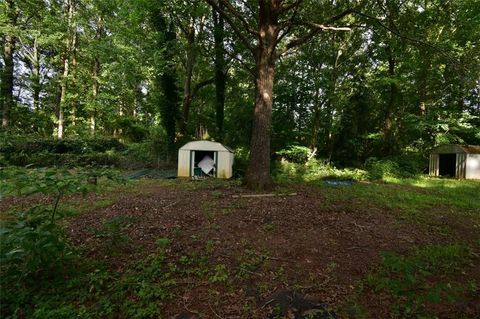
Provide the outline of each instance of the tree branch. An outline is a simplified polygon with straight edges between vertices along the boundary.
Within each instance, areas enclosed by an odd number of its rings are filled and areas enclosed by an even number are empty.
[[[244,25],[245,30],[246,30],[253,35],[258,36],[259,36],[259,32],[251,28],[250,24],[246,21],[245,17],[237,10],[236,10],[228,0],[219,0],[224,7]]]
[[[191,94],[191,98],[192,98],[204,87],[208,85],[213,84],[215,79],[213,78],[211,78],[200,82],[195,85],[193,89]]]
[[[443,49],[427,42],[422,40],[417,39],[402,35],[399,31],[393,29],[381,22],[379,18],[363,13],[359,11],[355,11],[354,13],[374,21],[381,27],[393,34],[404,40],[421,45],[423,45],[434,49],[440,52],[452,62],[458,63],[458,61]]]
[[[306,34],[305,36],[295,39],[291,41],[279,52],[277,54],[278,57],[286,53],[291,49],[306,43],[312,38],[321,32],[325,30],[335,30],[348,31],[344,28],[339,28],[328,25],[341,19],[346,16],[351,14],[355,12],[355,9],[350,8],[333,17],[328,20],[326,24],[306,23],[311,27],[311,31]]]
[[[298,7],[303,1],[304,0],[297,0],[293,2],[294,3],[284,5],[281,9],[281,13],[287,12],[288,11],[292,9],[295,9],[295,11]]]
[[[233,20],[231,18],[215,0],[204,0],[213,7],[225,20],[230,26],[241,41],[252,53],[253,54],[255,54],[255,49],[251,42],[246,37],[235,24]]]
[[[350,31],[353,30],[349,27],[339,27],[329,26],[321,24],[311,23],[307,23],[307,25],[311,27],[316,28],[323,30],[343,31]]]

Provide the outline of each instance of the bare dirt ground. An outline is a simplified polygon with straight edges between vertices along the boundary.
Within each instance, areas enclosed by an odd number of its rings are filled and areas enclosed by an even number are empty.
[[[124,194],[114,193],[115,203],[111,206],[68,218],[68,232],[74,245],[83,245],[85,257],[105,260],[110,264],[112,272],[124,273],[133,261],[142,259],[156,251],[158,238],[168,238],[172,240],[169,256],[179,256],[194,251],[204,251],[209,242],[211,249],[208,259],[212,266],[222,264],[228,266],[230,279],[228,284],[188,278],[178,288],[177,297],[165,306],[165,317],[170,318],[182,313],[178,318],[270,318],[274,303],[289,318],[303,318],[294,314],[296,298],[304,302],[316,303],[337,313],[338,317],[347,316],[339,309],[351,300],[360,281],[381,263],[380,251],[390,251],[403,254],[417,246],[448,243],[458,234],[442,234],[429,232],[424,227],[399,219],[395,211],[371,205],[355,205],[327,200],[322,187],[294,186],[287,191],[296,195],[279,194],[269,197],[234,197],[247,191],[236,185],[206,188],[167,186],[148,182],[148,185]],[[104,238],[92,236],[93,230],[104,228],[105,222],[123,217],[127,221],[121,229],[130,241],[120,254],[110,254],[105,249]],[[392,302],[387,296],[368,291],[360,296],[367,318],[390,318],[388,304]],[[440,318],[456,318],[458,314],[479,315],[478,298],[469,296],[468,302],[433,308]],[[480,282],[480,268],[475,266],[459,277],[468,276]],[[93,203],[98,197],[93,195],[85,200]],[[21,205],[18,201],[14,203],[3,203],[4,207],[12,204]]]

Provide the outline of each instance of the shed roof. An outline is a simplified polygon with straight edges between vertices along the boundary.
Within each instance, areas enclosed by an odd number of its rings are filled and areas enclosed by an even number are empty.
[[[198,141],[193,141],[186,144],[179,149],[182,150],[190,150],[205,151],[209,151],[228,152],[233,153],[233,151],[228,147],[218,142],[214,142],[205,140],[200,140]]]
[[[434,154],[457,153],[464,154],[480,154],[480,146],[478,145],[466,145],[452,144],[449,144],[445,145],[441,145],[433,149],[432,152]]]

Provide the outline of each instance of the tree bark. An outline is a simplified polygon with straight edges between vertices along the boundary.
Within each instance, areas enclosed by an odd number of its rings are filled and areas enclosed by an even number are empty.
[[[310,142],[310,149],[314,150],[315,149],[317,148],[318,138],[318,132],[320,128],[320,123],[322,108],[322,104],[320,100],[320,89],[316,87],[315,90],[315,95],[314,99],[315,107],[313,119],[312,124],[312,130]]]
[[[195,19],[191,18],[187,31],[186,37],[187,41],[186,63],[185,65],[186,69],[186,73],[184,83],[184,94],[182,106],[182,115],[180,124],[179,129],[180,135],[184,136],[186,134],[189,112],[191,104],[192,98],[192,84],[193,70],[195,62],[196,55],[195,54],[195,35],[194,20]]]
[[[333,58],[334,56],[330,80],[328,99],[326,105],[327,120],[327,124],[325,128],[325,148],[328,154],[328,161],[330,162],[332,158],[334,150],[334,143],[332,134],[333,130],[335,102],[336,91],[338,79],[338,68],[339,60],[342,54],[342,51],[336,47],[336,36],[337,35],[333,34],[334,49],[333,54]]]
[[[66,97],[68,76],[69,76],[70,59],[70,55],[72,51],[72,46],[74,39],[73,40],[75,30],[72,31],[73,18],[74,10],[74,5],[73,0],[68,0],[66,9],[67,15],[68,33],[67,37],[66,42],[65,52],[63,53],[62,60],[63,71],[62,78],[60,84],[60,98],[58,110],[58,115],[57,138],[62,140],[64,133],[64,117]]]
[[[35,37],[32,55],[32,79],[33,101],[33,105],[34,111],[38,111],[40,108],[40,95],[41,91],[40,70],[40,60],[39,56],[37,39]]]
[[[96,131],[96,127],[97,105],[97,99],[99,87],[98,78],[98,76],[100,68],[100,63],[97,57],[95,57],[93,62],[92,77],[93,81],[92,88],[92,97],[93,109],[91,110],[90,119],[90,131],[92,136],[95,135]]]
[[[15,50],[15,38],[13,34],[6,33],[4,37],[4,64],[5,64],[1,79],[0,100],[0,106],[2,110],[2,128],[7,128],[10,123],[10,114],[11,110],[14,106],[13,92],[14,72],[14,63],[13,58]],[[15,13],[13,0],[6,0],[5,2],[8,19],[11,25],[15,26],[17,17]]]
[[[71,79],[70,84],[71,82],[72,90],[70,90],[75,92],[72,95],[71,105],[72,115],[71,120],[71,124],[73,127],[76,126],[77,108],[77,101],[78,95],[77,91],[78,91],[76,80],[77,60],[77,37],[76,32],[74,32],[72,37],[71,52],[72,56],[71,71]]]
[[[224,20],[222,15],[213,10],[214,35],[215,57],[214,69],[215,67],[215,75],[216,111],[216,115],[217,137],[219,141],[222,141],[224,136],[223,126],[224,120],[225,91],[226,85],[225,62],[224,53]]]
[[[270,174],[270,156],[273,95],[274,71],[276,56],[276,47],[278,39],[278,17],[281,1],[273,0],[259,1],[259,40],[256,49],[255,61],[256,63],[255,96],[255,103],[249,163],[245,178],[246,186],[252,189],[269,189],[273,187],[273,181]]]
[[[67,85],[67,81],[69,70],[69,60],[67,56],[62,57],[63,70],[62,79],[60,84],[61,88],[60,98],[58,112],[58,117],[57,136],[58,140],[63,138],[64,130],[64,110],[66,95]]]
[[[383,149],[385,155],[391,155],[394,149],[393,128],[394,115],[398,89],[396,84],[393,82],[393,78],[395,75],[395,71],[396,61],[391,47],[389,46],[387,47],[388,57],[388,73],[391,80],[389,92],[389,97],[386,108],[385,117],[382,129]]]

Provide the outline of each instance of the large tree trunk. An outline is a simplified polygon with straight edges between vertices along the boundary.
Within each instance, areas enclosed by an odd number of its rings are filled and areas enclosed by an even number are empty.
[[[0,98],[0,106],[2,110],[2,128],[7,128],[10,123],[10,112],[14,105],[13,92],[14,68],[14,63],[13,59],[15,48],[15,37],[11,34],[7,33],[4,37],[4,64],[5,64],[1,79]],[[14,0],[6,0],[6,12],[12,26],[16,25],[16,16],[14,8]]]
[[[276,56],[275,50],[278,39],[278,11],[281,2],[274,0],[259,2],[259,17],[260,35],[255,57],[256,64],[255,95],[255,104],[250,152],[249,164],[245,178],[245,182],[248,187],[252,189],[270,189],[273,185],[273,181],[270,174],[270,155],[273,95],[274,71]]]
[[[224,18],[213,9],[214,34],[215,54],[215,61],[214,65],[215,71],[216,107],[216,116],[217,136],[218,140],[222,141],[224,136],[223,128],[224,116],[225,93],[226,83],[224,48]]]

